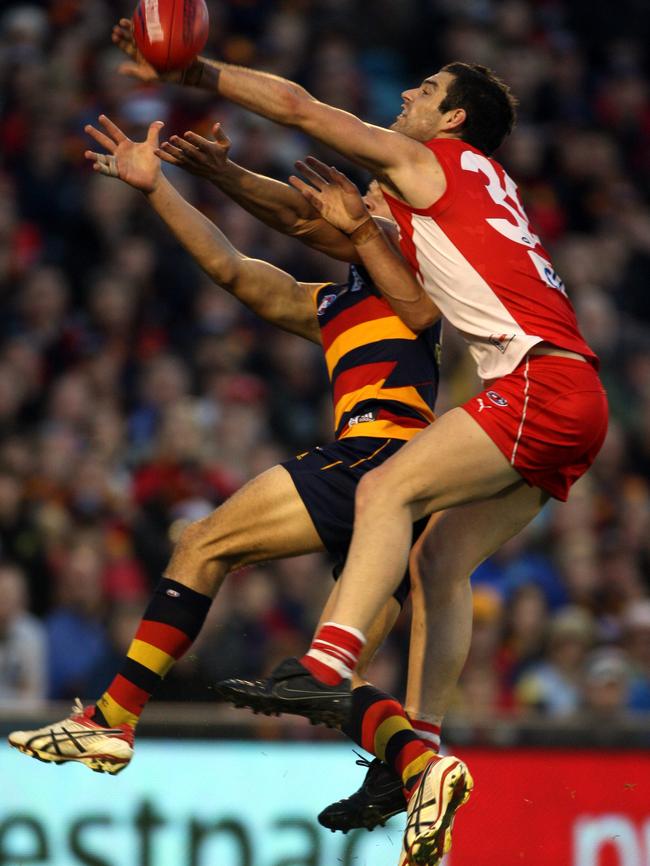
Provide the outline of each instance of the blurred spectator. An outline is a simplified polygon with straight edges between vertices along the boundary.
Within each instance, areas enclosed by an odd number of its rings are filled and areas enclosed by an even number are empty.
[[[49,672],[49,697],[55,699],[73,699],[77,697],[96,697],[92,692],[93,687],[92,674],[111,652],[105,625],[107,610],[106,599],[103,588],[104,568],[103,557],[96,542],[88,541],[78,543],[65,553],[60,563],[57,585],[57,600],[45,623],[47,632]]]
[[[622,717],[628,705],[630,678],[629,664],[623,651],[612,648],[596,650],[586,661],[582,687],[583,695],[581,708],[594,721],[598,720],[610,722],[618,716]]]
[[[503,622],[503,604],[499,594],[489,587],[479,587],[474,591],[473,602],[473,628],[472,643],[469,656],[462,674],[453,708],[456,713],[460,713],[474,729],[475,735],[503,708],[501,687],[496,662]]]
[[[0,700],[4,707],[22,709],[36,705],[46,697],[47,687],[46,652],[45,634],[42,624],[28,612],[27,584],[23,573],[18,567],[7,563],[0,563]]]
[[[534,583],[521,585],[511,597],[506,610],[502,636],[496,659],[496,666],[501,678],[502,699],[503,705],[510,708],[514,707],[514,686],[531,667],[542,659],[548,626],[548,608],[547,601],[541,589]]]
[[[596,638],[595,625],[589,613],[579,607],[569,606],[558,611],[551,619],[548,627],[546,657],[521,677],[516,685],[516,697],[522,707],[536,710],[550,717],[568,717],[579,708],[581,697],[581,677],[586,657]]]
[[[41,614],[48,610],[51,599],[50,575],[46,555],[46,546],[42,531],[29,504],[26,500],[20,477],[13,471],[0,471],[0,555],[20,567],[27,584],[27,593],[25,601],[34,612]]]
[[[623,644],[628,654],[630,665],[629,705],[630,709],[640,711],[650,711],[650,600],[644,599],[632,603],[624,612],[622,619],[623,635]]]

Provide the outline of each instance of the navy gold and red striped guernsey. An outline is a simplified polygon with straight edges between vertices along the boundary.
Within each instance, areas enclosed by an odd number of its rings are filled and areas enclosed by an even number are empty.
[[[437,392],[440,325],[436,325],[418,334],[406,327],[380,295],[367,274],[361,267],[351,266],[347,284],[324,284],[315,290],[314,297],[334,399],[336,441],[283,462],[327,551],[336,561],[335,575],[339,574],[348,551],[353,530],[355,490],[361,477],[390,458],[410,439],[434,420],[434,405]],[[168,578],[160,580],[120,671],[96,704],[94,720],[101,724],[135,726],[150,695],[156,691],[170,667],[187,651],[201,629],[212,599]],[[407,597],[411,586],[407,573],[394,595],[400,606]],[[426,518],[414,526],[414,540],[426,525]],[[410,751],[404,751],[410,764],[414,758]]]
[[[314,295],[324,351],[332,388],[336,439],[357,436],[408,440],[434,420],[434,407],[438,388],[441,327],[439,323],[419,333],[413,332],[395,315],[387,301],[383,299],[363,267],[351,266],[347,284],[325,284],[315,290]]]

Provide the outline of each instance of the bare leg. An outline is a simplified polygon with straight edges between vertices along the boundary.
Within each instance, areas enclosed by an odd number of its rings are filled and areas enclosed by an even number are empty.
[[[181,535],[165,573],[167,577],[203,594],[214,598],[227,573],[245,565],[320,551],[324,550],[322,542],[288,472],[281,466],[275,466],[249,482],[209,516],[188,526]]]
[[[189,526],[182,534],[167,571],[167,589],[162,582],[150,602],[122,665],[95,707],[79,708],[66,721],[38,730],[14,732],[10,743],[36,758],[57,762],[79,761],[98,771],[116,773],[128,765],[133,755],[133,733],[146,704],[174,662],[184,654],[199,633],[212,600],[227,572],[247,563],[322,550],[323,545],[288,472],[278,465],[250,482],[207,518]],[[89,725],[94,726],[93,745],[81,750],[71,730],[87,737]]]
[[[470,576],[481,563],[526,526],[537,514],[549,497],[538,488],[532,488],[522,482],[489,499],[460,506],[432,516],[427,529],[413,548],[410,565],[411,571],[413,609],[406,708],[409,715],[440,725],[451,700],[469,650],[472,625],[472,599]]]
[[[382,609],[379,616],[373,622],[366,636],[366,643],[363,649],[358,666],[352,677],[352,689],[356,688],[367,684],[365,673],[376,652],[392,629],[401,610],[400,606],[396,599],[391,596]],[[330,620],[332,611],[335,605],[339,590],[340,582],[337,582],[329,596],[318,624],[319,628],[324,623]]]
[[[406,567],[410,548],[412,523],[424,515],[469,502],[494,496],[522,479],[494,443],[472,417],[462,409],[454,409],[444,415],[434,424],[409,442],[383,465],[367,474],[359,483],[355,503],[355,525],[351,547],[341,580],[341,588],[331,618],[334,622],[367,632],[388,596],[395,590]]]
[[[228,572],[247,563],[322,550],[322,543],[287,470],[277,465],[251,481],[208,517],[187,527],[181,535],[163,581],[159,584],[148,605],[121,667],[98,701],[94,711],[96,719],[109,726],[127,725],[134,729],[148,701],[175,662],[183,656],[201,632],[212,601]]]

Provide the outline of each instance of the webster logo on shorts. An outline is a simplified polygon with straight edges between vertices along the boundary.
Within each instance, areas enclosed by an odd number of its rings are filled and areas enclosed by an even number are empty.
[[[317,310],[317,315],[322,315],[326,310],[337,298],[337,294],[327,294],[321,301]]]
[[[490,391],[486,391],[486,395],[491,402],[498,406],[503,407],[508,405],[508,401],[498,393],[492,390],[488,390]]]

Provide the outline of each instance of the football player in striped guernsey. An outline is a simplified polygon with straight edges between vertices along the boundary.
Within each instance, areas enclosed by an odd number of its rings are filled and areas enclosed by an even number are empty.
[[[87,127],[87,131],[108,153],[86,152],[98,172],[123,180],[142,192],[176,237],[212,279],[269,322],[323,346],[332,385],[337,440],[284,462],[248,483],[209,517],[189,526],[182,535],[167,570],[151,600],[121,668],[97,703],[84,708],[77,702],[69,718],[37,730],[12,732],[8,742],[28,755],[52,763],[80,762],[96,771],[114,774],[125,768],[132,758],[135,729],[144,707],[170,668],[191,646],[226,575],[242,565],[323,550],[329,551],[342,566],[350,540],[356,485],[365,472],[376,467],[434,420],[433,409],[437,390],[440,325],[435,305],[413,304],[407,290],[391,300],[411,320],[410,327],[397,315],[364,270],[356,247],[373,242],[363,234],[352,240],[323,220],[295,189],[229,164],[218,180],[231,195],[267,222],[341,258],[355,261],[346,283],[301,283],[268,263],[249,259],[235,249],[215,225],[183,199],[162,174],[157,144],[161,124],[152,124],[145,142],[132,142],[107,117],[100,117],[101,128]],[[372,764],[362,791],[322,819],[332,829],[371,828],[406,807],[400,778],[378,760]],[[374,735],[379,723],[368,721],[380,711],[382,719],[392,719],[397,703],[359,677],[355,682],[356,706],[345,729],[358,743],[382,754]],[[407,576],[378,619],[366,653],[368,661],[395,620],[410,588]],[[420,732],[412,735],[407,757],[439,746],[439,726],[414,715],[413,722]],[[392,275],[396,268],[411,278],[402,257],[392,249],[382,264]],[[200,141],[206,147],[227,152],[224,135],[216,128],[217,142]],[[182,164],[182,148],[171,149],[166,159]],[[326,720],[316,707],[315,720]]]

